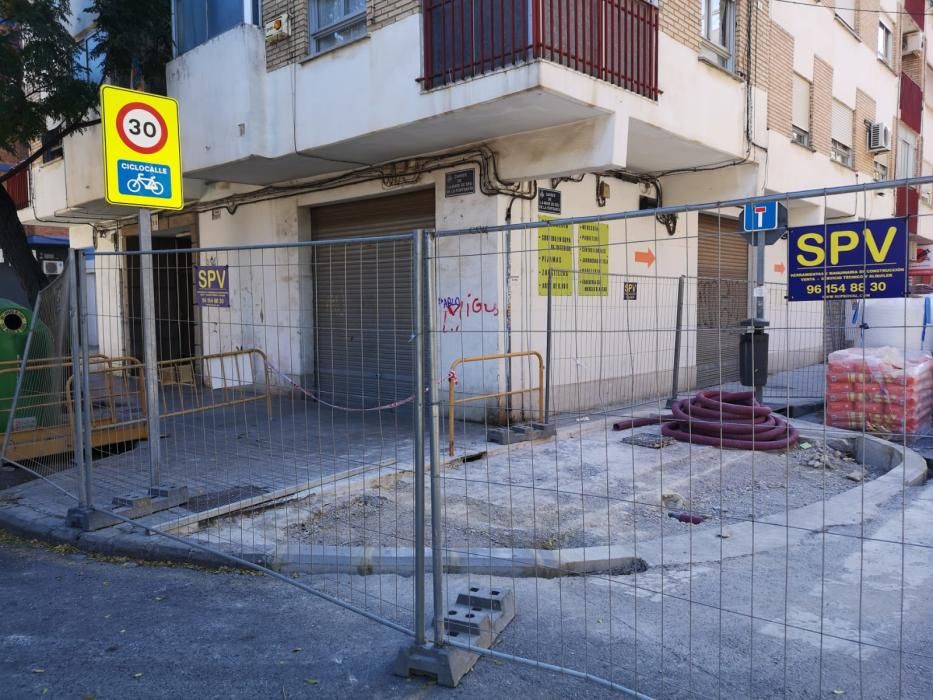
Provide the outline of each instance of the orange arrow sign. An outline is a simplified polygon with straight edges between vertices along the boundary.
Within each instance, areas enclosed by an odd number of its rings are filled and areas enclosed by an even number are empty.
[[[786,269],[784,264],[782,263],[776,263],[773,267],[774,271],[778,273],[783,273]]]
[[[634,258],[636,262],[647,263],[648,267],[652,265],[656,258],[651,249],[650,248],[646,251],[635,251]]]

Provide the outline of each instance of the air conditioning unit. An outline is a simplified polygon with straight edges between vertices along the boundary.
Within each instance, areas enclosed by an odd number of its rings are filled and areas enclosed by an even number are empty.
[[[928,190],[924,190],[926,191],[921,191],[920,198],[924,203],[930,206],[933,201],[933,193]]]
[[[64,270],[64,262],[57,260],[42,260],[42,267],[43,271],[46,276],[57,276],[62,274]]]
[[[868,150],[875,153],[889,151],[890,149],[890,129],[884,124],[880,122],[873,122],[869,124],[867,132],[868,146]]]
[[[290,19],[287,12],[275,17],[265,24],[264,28],[265,32],[265,38],[267,43],[274,43],[280,41],[289,37],[291,33],[290,26]]]
[[[923,35],[919,32],[911,32],[904,35],[902,39],[902,55],[919,54],[923,48]]]

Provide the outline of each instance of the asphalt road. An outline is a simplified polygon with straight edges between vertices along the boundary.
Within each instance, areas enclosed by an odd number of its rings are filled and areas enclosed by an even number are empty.
[[[76,552],[23,542],[0,533],[0,696],[5,700],[28,698],[108,699],[113,698],[278,698],[486,698],[497,695],[540,697],[610,697],[597,686],[533,669],[482,658],[457,690],[443,689],[423,679],[402,679],[391,674],[389,663],[406,638],[402,635],[268,577],[242,573],[97,560]]]
[[[823,532],[797,532],[787,548],[769,543],[764,523],[754,553],[717,561],[699,555],[696,564],[657,566],[636,577],[614,576],[493,581],[515,590],[518,614],[496,649],[606,675],[657,698],[851,698],[928,700],[933,684],[933,483],[897,496],[871,523]],[[390,673],[390,663],[405,640],[404,636],[270,577],[237,572],[98,560],[66,548],[47,548],[0,535],[0,700],[27,698],[358,698],[618,697],[594,685],[517,664],[482,658],[457,690],[443,689],[421,679],[399,679]],[[410,579],[353,576],[352,586],[409,606]],[[453,573],[446,578],[452,592],[471,584],[470,577]]]

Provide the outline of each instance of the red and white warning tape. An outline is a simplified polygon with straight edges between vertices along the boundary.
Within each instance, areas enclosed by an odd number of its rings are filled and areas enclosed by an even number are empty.
[[[414,394],[400,400],[387,404],[379,406],[367,408],[351,408],[339,406],[325,401],[293,380],[267,360],[266,362],[271,371],[283,381],[308,397],[324,405],[333,409],[348,412],[369,412],[393,409],[411,402],[414,398]]]

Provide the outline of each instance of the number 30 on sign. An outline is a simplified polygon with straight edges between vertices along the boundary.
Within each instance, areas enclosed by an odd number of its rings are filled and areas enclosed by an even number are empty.
[[[101,88],[101,114],[104,138],[104,164],[107,201],[113,204],[159,209],[179,209],[183,206],[182,175],[178,129],[178,107],[176,102],[169,98],[107,85]]]

